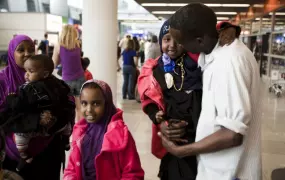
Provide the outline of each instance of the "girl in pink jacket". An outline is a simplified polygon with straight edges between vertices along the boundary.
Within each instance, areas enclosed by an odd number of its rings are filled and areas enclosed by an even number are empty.
[[[80,98],[81,104],[81,111],[84,116],[84,118],[75,125],[72,136],[72,146],[70,155],[68,165],[64,173],[64,180],[144,180],[144,172],[142,168],[134,140],[123,121],[122,110],[116,108],[113,102],[111,89],[105,82],[94,80],[89,80],[82,86]]]

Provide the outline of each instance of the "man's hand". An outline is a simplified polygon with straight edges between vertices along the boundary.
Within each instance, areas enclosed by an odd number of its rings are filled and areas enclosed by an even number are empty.
[[[183,154],[182,150],[179,145],[178,147],[174,142],[169,140],[160,132],[159,131],[158,136],[160,136],[162,140],[162,144],[167,151],[168,152],[173,155],[180,158],[184,157]]]
[[[181,138],[185,135],[186,131],[187,122],[183,121],[180,121],[182,122],[168,124],[165,122],[166,123],[161,123],[160,127],[161,131],[161,132],[165,137],[171,141],[178,142],[187,143],[188,141],[184,139]]]

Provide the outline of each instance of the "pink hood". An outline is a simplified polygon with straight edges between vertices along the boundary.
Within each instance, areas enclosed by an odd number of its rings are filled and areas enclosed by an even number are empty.
[[[102,147],[100,154],[94,159],[94,163],[96,168],[96,180],[144,180],[144,172],[141,166],[139,157],[134,140],[127,127],[123,121],[123,111],[117,108],[117,113],[113,116],[107,128],[107,131],[104,136]],[[74,127],[71,153],[69,159],[68,165],[64,173],[64,180],[82,180],[81,163],[81,150],[82,140],[85,134],[87,127],[87,123],[85,118],[77,123]]]

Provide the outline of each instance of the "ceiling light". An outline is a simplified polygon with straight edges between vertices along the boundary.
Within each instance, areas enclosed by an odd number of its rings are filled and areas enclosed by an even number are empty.
[[[253,7],[258,8],[263,8],[264,6],[264,4],[254,4]]]
[[[263,20],[267,21],[272,19],[268,18],[262,18],[262,20]],[[261,19],[259,18],[254,19],[257,21],[258,21]]]
[[[203,4],[210,7],[222,7],[222,4]]]
[[[275,15],[280,15],[281,16],[285,15],[285,12],[276,12]],[[273,15],[272,11],[270,14],[269,12],[269,15]]]
[[[152,7],[150,6],[155,7],[164,6],[164,7],[168,6],[173,7],[180,7],[185,6],[188,4],[186,3],[143,3],[140,5],[147,7]]]
[[[152,11],[152,14],[173,14],[176,12],[174,11]],[[216,12],[216,14],[221,15],[235,15],[238,13],[234,12]]]
[[[143,3],[140,5],[147,7],[180,7],[185,6],[189,3]],[[251,5],[247,4],[204,4],[210,7],[248,7]]]
[[[229,18],[227,17],[217,17],[217,20],[229,20]]]
[[[238,13],[236,12],[215,12],[216,14],[223,15],[236,15]]]
[[[153,14],[173,14],[176,12],[174,11],[152,11]]]
[[[222,7],[248,7],[251,5],[249,4],[222,4]]]

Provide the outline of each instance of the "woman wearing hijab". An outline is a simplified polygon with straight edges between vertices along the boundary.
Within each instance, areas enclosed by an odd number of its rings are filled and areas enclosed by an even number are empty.
[[[157,135],[157,131],[159,131],[159,127],[166,129],[181,124],[187,124],[187,126],[183,132],[179,132],[175,135],[177,136],[173,141],[180,145],[187,143],[191,143],[195,142],[196,127],[201,109],[202,93],[202,73],[197,63],[198,59],[198,55],[191,54],[186,52],[183,47],[176,43],[169,32],[169,24],[167,20],[161,28],[159,39],[162,55],[155,59],[150,59],[145,62],[142,68],[138,81],[138,88],[141,99],[143,110],[153,122],[152,154],[161,159],[161,162],[159,172],[159,177],[163,180],[196,180],[197,168],[196,156],[193,156],[185,158],[178,158],[167,152],[161,145],[161,139]]]
[[[32,154],[38,154],[30,164],[18,173],[26,180],[60,180],[60,174],[61,164],[64,160],[65,154],[60,135],[56,135],[51,138],[51,137],[36,139],[32,140],[30,148],[28,151]],[[0,72],[0,112],[6,109],[5,102],[6,96],[10,93],[16,93],[19,86],[26,82],[24,77],[25,71],[23,67],[26,60],[35,54],[34,42],[27,36],[23,35],[18,35],[10,41],[8,52],[8,66]],[[4,130],[8,131],[5,136],[6,144],[6,156],[2,167],[7,170],[16,171],[16,168],[20,159],[19,153],[13,139],[13,132],[22,133],[37,130],[38,124],[39,122],[18,122],[9,122],[8,127]],[[63,117],[59,117],[65,126],[69,122],[74,122],[74,102],[70,101],[66,106],[62,108],[63,114],[67,114]],[[41,119],[47,119],[52,118],[52,114],[47,112],[42,115]]]
[[[84,118],[75,125],[72,139],[73,139],[69,162],[64,174],[64,180],[144,180],[144,171],[142,170],[140,161],[134,140],[123,120],[123,112],[115,107],[113,103],[112,94],[109,85],[102,81],[94,80],[89,80],[82,86],[80,98],[81,104],[81,113],[83,114]]]

